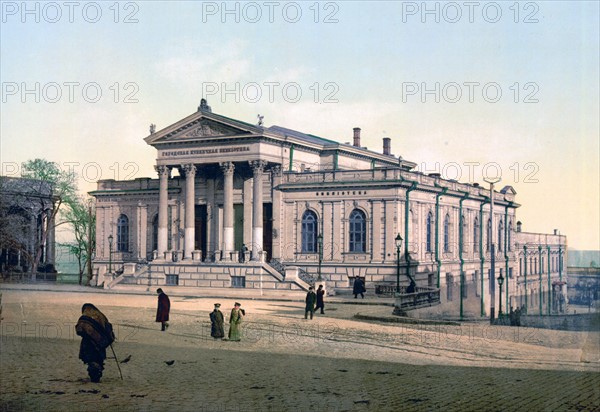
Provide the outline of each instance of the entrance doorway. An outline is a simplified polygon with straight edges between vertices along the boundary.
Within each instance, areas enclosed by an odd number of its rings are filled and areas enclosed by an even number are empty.
[[[244,213],[243,204],[234,204],[234,249],[238,251],[241,250],[243,244],[244,220]]]
[[[195,205],[195,241],[194,250],[201,250],[202,254],[202,260],[204,261],[206,257],[207,249],[207,205]]]
[[[263,249],[267,254],[266,259],[268,263],[271,259],[272,253],[272,234],[273,230],[272,207],[272,203],[264,203],[263,206]]]

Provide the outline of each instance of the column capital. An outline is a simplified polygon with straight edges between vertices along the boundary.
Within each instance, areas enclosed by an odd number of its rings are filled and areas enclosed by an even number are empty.
[[[280,176],[282,172],[282,166],[278,164],[276,165],[274,165],[271,169],[272,174],[275,176]]]
[[[197,169],[195,165],[190,163],[191,164],[182,164],[181,166],[181,170],[183,170],[186,176],[194,177],[196,173]]]
[[[168,179],[169,176],[170,178],[170,173],[171,169],[169,166],[159,165],[155,165],[154,167],[156,172],[160,175],[158,176],[166,175]]]
[[[255,174],[260,173],[262,173],[264,169],[267,164],[267,162],[263,160],[252,160],[254,161],[249,161],[249,164]]]
[[[224,175],[229,175],[233,174],[234,170],[234,166],[233,162],[220,162],[219,164]]]

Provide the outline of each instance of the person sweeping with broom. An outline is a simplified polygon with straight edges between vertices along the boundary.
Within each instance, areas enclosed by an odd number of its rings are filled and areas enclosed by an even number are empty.
[[[79,319],[76,325],[76,334],[82,337],[80,348],[79,357],[84,363],[88,365],[88,372],[91,382],[99,382],[104,368],[104,361],[106,358],[106,348],[110,347],[115,340],[112,325],[103,313],[91,303],[85,303],[82,308],[82,315]]]

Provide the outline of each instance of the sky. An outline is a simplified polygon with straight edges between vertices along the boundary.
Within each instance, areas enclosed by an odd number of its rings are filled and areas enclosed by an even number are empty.
[[[71,2],[1,1],[0,78],[2,89],[0,108],[0,162],[3,176],[19,175],[22,161],[39,157],[57,162],[65,170],[73,169],[80,177],[79,186],[82,193],[95,189],[97,179],[154,177],[155,150],[143,141],[152,122],[161,129],[195,112],[203,96],[216,113],[254,124],[262,114],[265,126],[279,125],[338,141],[351,142],[353,126],[362,128],[362,146],[382,152],[382,137],[391,137],[393,153],[418,164],[418,170],[465,182],[485,183],[484,178],[502,177],[499,186],[511,185],[517,191],[518,215],[524,231],[550,233],[555,229],[567,236],[570,248],[600,250],[599,3],[595,1],[474,2],[348,1],[320,2],[197,2],[187,1]]]

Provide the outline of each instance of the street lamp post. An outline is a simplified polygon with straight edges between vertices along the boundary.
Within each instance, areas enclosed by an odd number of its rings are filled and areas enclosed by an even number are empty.
[[[323,247],[322,249],[323,243],[323,238],[322,234],[317,235],[318,251],[318,277],[317,281],[321,282],[322,280],[321,269],[323,253]]]
[[[490,184],[490,221],[489,242],[491,247],[490,253],[491,257],[490,262],[490,272],[491,272],[489,277],[490,281],[490,323],[493,323],[495,318],[495,284],[494,280],[495,276],[495,255],[494,232],[494,184],[499,182],[502,179],[498,178],[493,179],[483,179]]]
[[[499,287],[499,306],[498,317],[500,318],[502,315],[502,288],[504,281],[504,279],[501,272],[499,276],[497,279]]]
[[[112,234],[108,236],[109,248],[109,264],[108,271],[110,275],[112,272],[112,256],[113,238]]]
[[[402,240],[403,240],[399,232],[395,239],[396,248],[397,252],[397,274],[396,272],[397,277],[396,292],[400,294],[400,252],[402,244]]]

